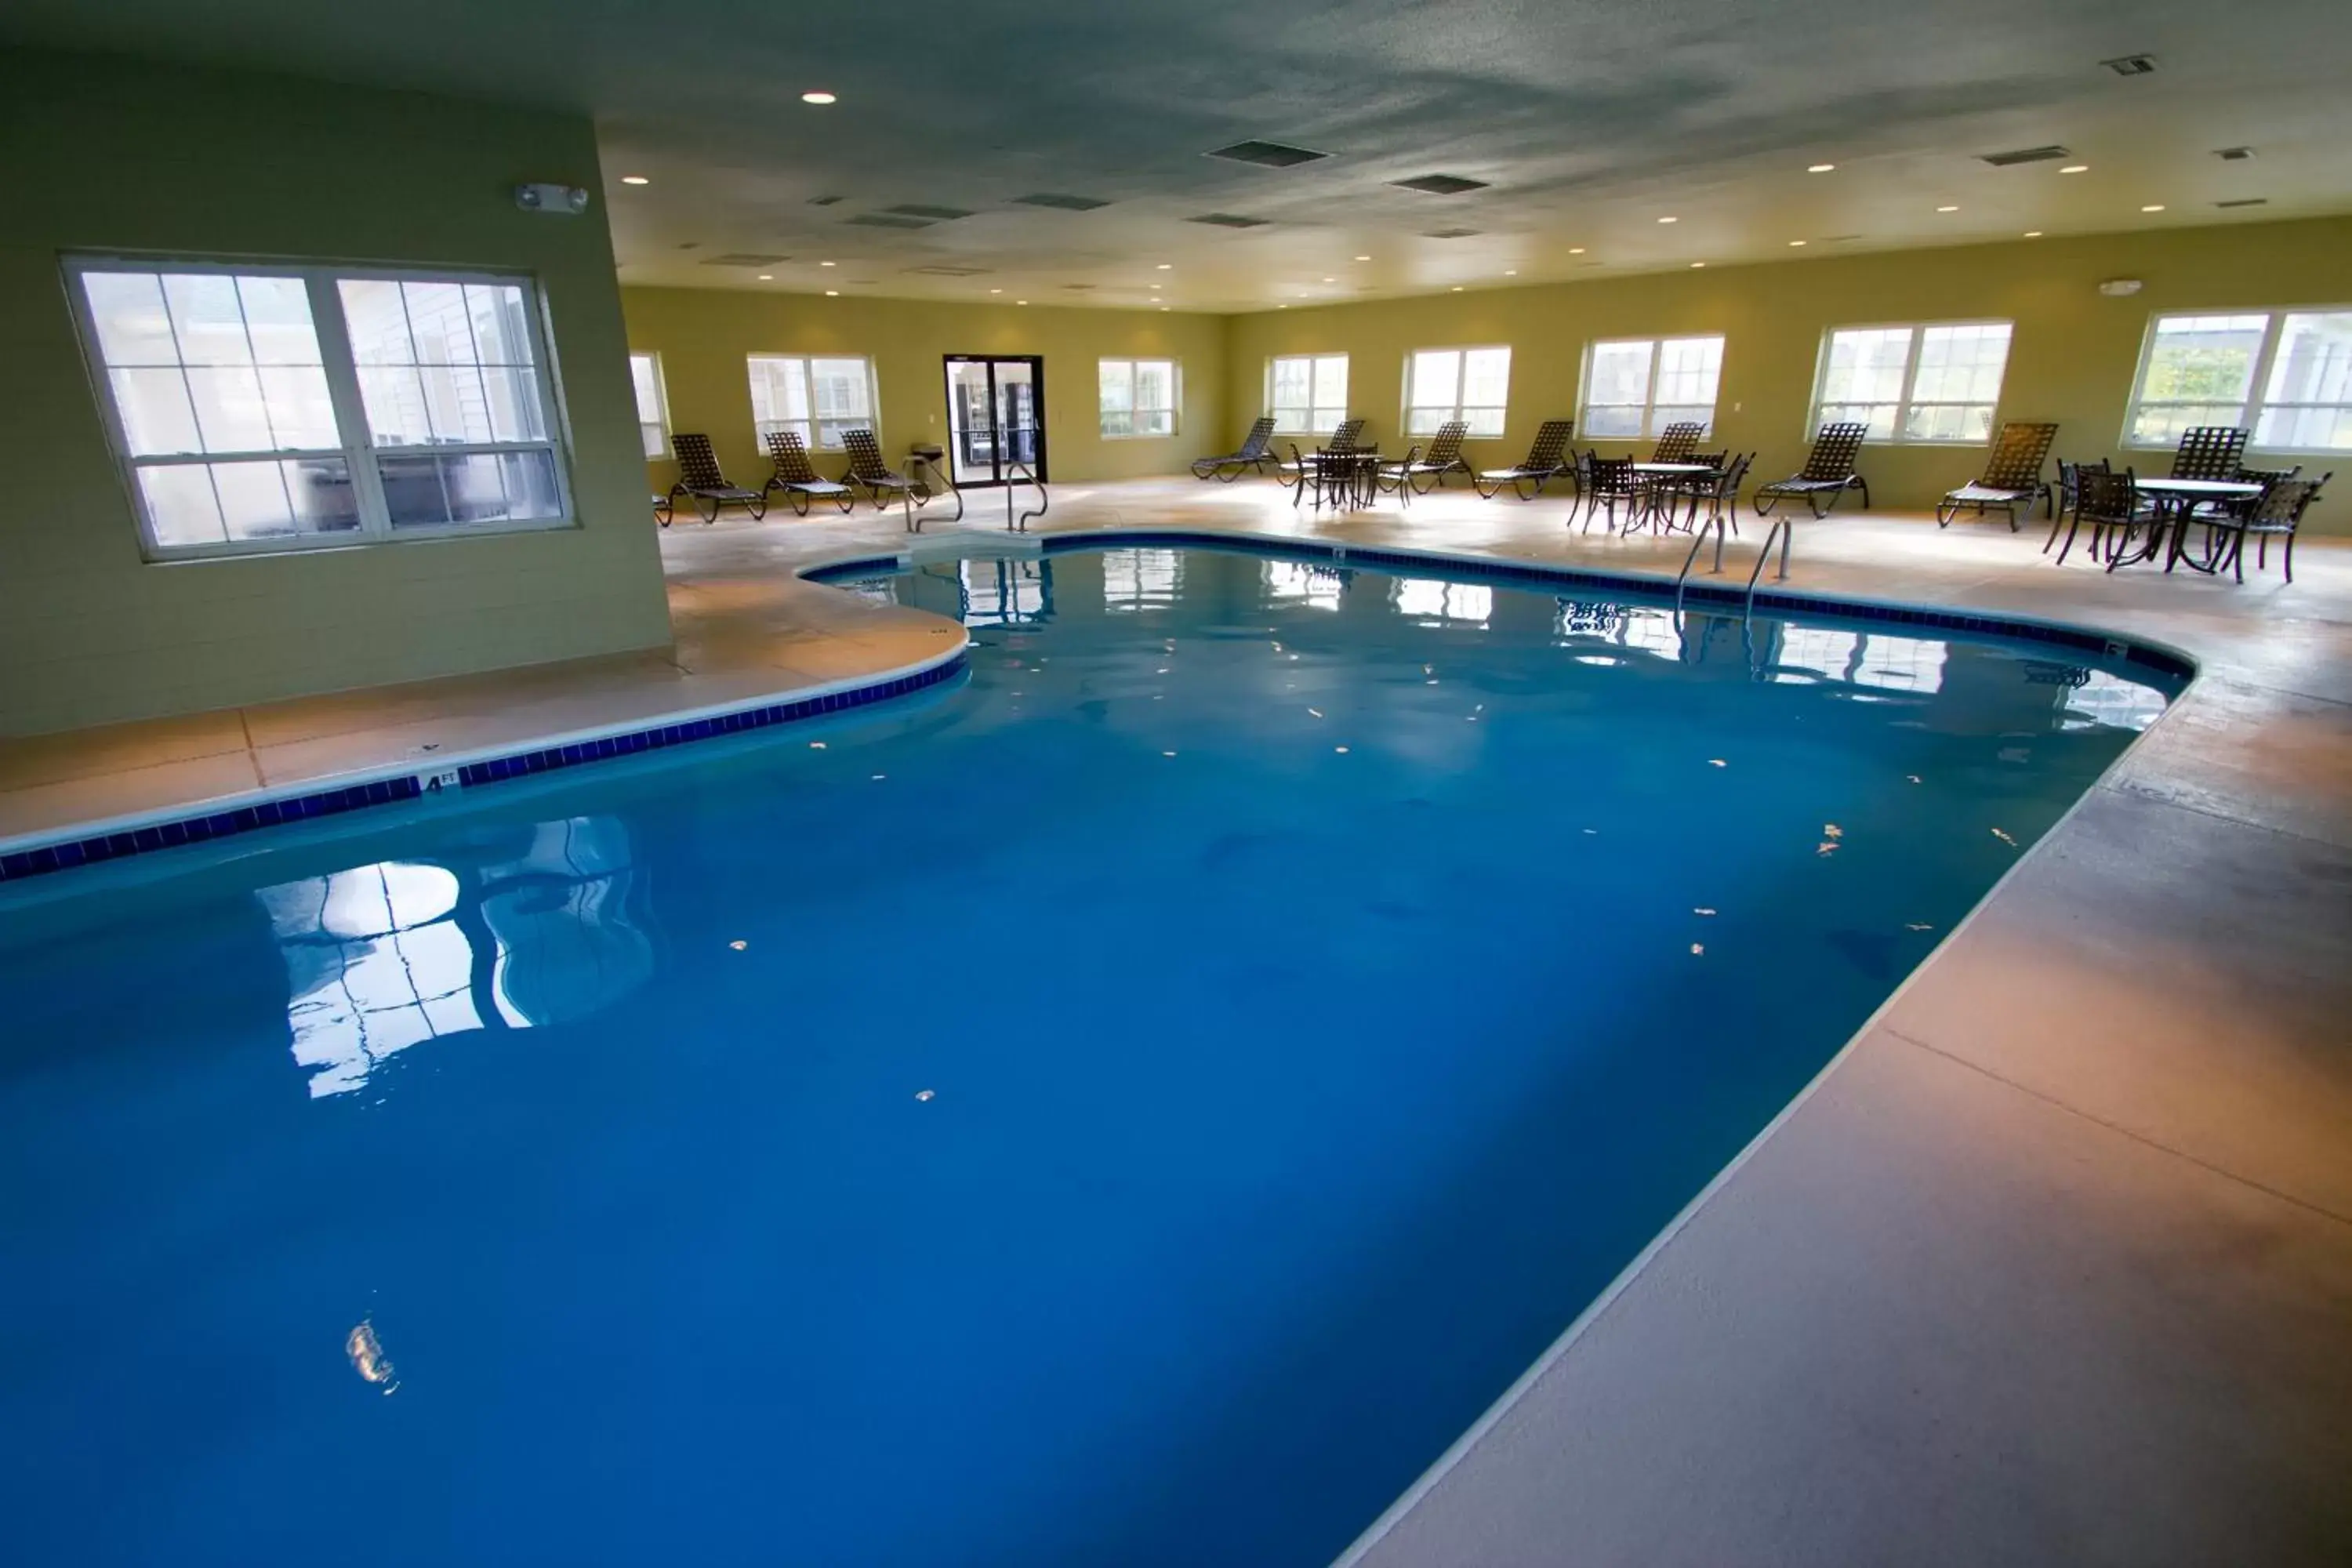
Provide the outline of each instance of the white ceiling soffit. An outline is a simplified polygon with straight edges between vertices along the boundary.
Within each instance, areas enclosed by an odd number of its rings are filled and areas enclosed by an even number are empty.
[[[890,0],[853,7],[763,9],[724,0],[588,7],[571,0],[414,0],[396,7],[317,5],[314,0],[10,0],[0,38],[262,68],[585,111],[598,121],[615,242],[625,282],[986,300],[992,287],[1093,305],[1227,310],[1748,260],[2352,211],[2352,6],[2336,0],[2141,0],[2130,5],[2021,0],[1674,0],[1639,6],[1623,0],[1372,0],[1269,7],[1255,0],[1200,0],[1150,8],[1073,0],[973,7],[958,0]],[[702,257],[785,254],[768,285]],[[1210,156],[1248,141],[1328,156]],[[1985,155],[2052,146],[2069,155],[1997,167]],[[1484,184],[1446,195],[1399,184],[1434,176]],[[2132,76],[2102,63],[2140,54],[2155,69]],[[800,101],[812,88],[839,95],[822,109]]]

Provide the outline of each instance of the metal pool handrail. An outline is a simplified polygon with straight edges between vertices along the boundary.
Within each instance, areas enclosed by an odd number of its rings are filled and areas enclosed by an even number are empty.
[[[1727,532],[1725,521],[1719,514],[1705,520],[1695,532],[1693,542],[1676,579],[1675,607],[1678,614],[1682,606],[1685,584],[1710,528],[1715,532],[1716,545],[1712,574],[1720,575]]]
[[[1050,506],[1050,496],[1044,482],[1038,479],[1027,464],[1016,461],[1009,465],[1005,485],[1007,530],[1026,532],[1029,521],[1045,516]],[[1034,510],[1022,511],[1016,519],[1013,510],[1013,492],[1016,487],[1011,474],[1017,471],[1039,494],[1039,504]]]

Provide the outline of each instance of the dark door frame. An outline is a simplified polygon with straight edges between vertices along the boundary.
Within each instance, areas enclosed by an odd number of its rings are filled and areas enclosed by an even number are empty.
[[[952,371],[958,363],[987,365],[992,479],[955,479],[960,488],[990,488],[1006,484],[1003,433],[998,423],[1000,405],[996,366],[1001,363],[1022,363],[1029,367],[1035,423],[1034,433],[1035,457],[1028,465],[1039,483],[1048,480],[1045,357],[1041,354],[996,353],[947,353],[942,356],[943,392],[947,402],[950,476],[955,473],[956,408]]]

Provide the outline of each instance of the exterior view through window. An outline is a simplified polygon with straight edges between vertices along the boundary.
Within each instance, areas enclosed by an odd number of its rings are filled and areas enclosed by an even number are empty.
[[[1829,332],[1822,355],[1811,429],[1843,420],[1865,423],[1870,442],[1981,444],[1990,441],[2011,333],[2011,323],[1995,321],[1839,328]]]
[[[1500,437],[1506,419],[1511,352],[1507,345],[1465,349],[1416,350],[1407,360],[1406,434],[1416,437],[1432,435],[1445,422],[1458,419],[1467,422],[1469,437]]]
[[[666,391],[657,353],[632,353],[630,359],[633,388],[645,457],[649,460],[665,458],[668,452],[668,431]]]
[[[747,361],[756,434],[762,451],[769,434],[787,430],[796,433],[809,448],[843,449],[842,431],[877,428],[871,361],[861,357],[752,355]]]
[[[1107,437],[1172,436],[1177,433],[1180,399],[1176,362],[1164,359],[1105,359],[1098,362],[1100,435]]]
[[[1347,417],[1349,358],[1345,353],[1306,356],[1277,356],[1268,361],[1266,410],[1276,418],[1277,433],[1294,435],[1328,435]]]
[[[2126,446],[2173,447],[2183,430],[2196,426],[2251,426],[2251,446],[2267,450],[2323,454],[2352,450],[2352,308],[2335,310],[2160,315],[2153,321],[2126,424]]]
[[[1589,439],[1637,439],[1660,435],[1668,425],[1680,422],[1713,423],[1725,344],[1721,334],[1656,339],[1603,340],[1589,345],[1579,426]]]

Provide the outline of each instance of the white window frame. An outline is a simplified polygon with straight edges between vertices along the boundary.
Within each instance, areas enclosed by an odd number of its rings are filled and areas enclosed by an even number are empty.
[[[62,258],[69,304],[108,437],[138,526],[143,557],[153,563],[351,548],[577,528],[571,469],[571,445],[542,289],[532,274],[424,267],[380,268],[319,263],[277,264],[203,258],[77,254]],[[303,280],[341,444],[331,447],[135,458],[115,399],[83,279],[90,273],[195,274],[299,279]],[[530,307],[525,313],[545,440],[378,447],[367,419],[338,284],[346,280],[520,286]],[[357,530],[168,546],[158,542],[137,475],[139,468],[299,458],[341,458],[349,464],[359,518]],[[393,527],[377,462],[384,456],[497,454],[551,450],[557,504],[556,517]]]
[[[2166,310],[2150,313],[2125,414],[2119,447],[2125,450],[2169,451],[2177,449],[2177,442],[2146,443],[2132,438],[2144,402],[2145,388],[2161,321],[2179,318],[2264,316],[2263,338],[2254,358],[2238,426],[2248,432],[2247,450],[2289,456],[2344,458],[2347,448],[2278,447],[2258,444],[2255,439],[2266,405],[2266,392],[2287,316],[2352,313],[2351,304]],[[2327,406],[2324,405],[2282,404],[2288,407]]]
[[[1408,350],[1403,362],[1402,431],[1407,440],[1425,439],[1434,434],[1434,425],[1429,432],[1414,431],[1415,412],[1439,412],[1440,422],[1469,419],[1465,407],[1493,408],[1499,417],[1496,430],[1483,434],[1472,430],[1468,439],[1498,439],[1507,427],[1513,350],[1509,343],[1483,343],[1465,345],[1433,345]],[[1499,352],[1506,356],[1504,403],[1500,405],[1465,405],[1462,399],[1466,387],[1466,355],[1479,352]],[[1451,404],[1416,404],[1413,382],[1414,364],[1420,354],[1450,353],[1455,356],[1454,385],[1455,395]]]
[[[1276,366],[1285,361],[1306,361],[1308,365],[1308,428],[1284,428],[1278,422],[1275,435],[1297,437],[1328,436],[1349,416],[1347,398],[1343,397],[1338,406],[1336,416],[1328,426],[1318,426],[1318,416],[1328,407],[1318,400],[1320,361],[1339,360],[1352,395],[1353,371],[1349,353],[1339,352],[1269,355],[1265,363],[1263,409],[1279,418],[1274,398]]]
[[[1098,436],[1105,440],[1152,440],[1174,438],[1181,433],[1182,397],[1182,362],[1170,355],[1099,357],[1097,367],[1097,395]],[[1129,383],[1129,410],[1130,416],[1141,411],[1134,397],[1136,366],[1148,363],[1168,365],[1171,405],[1167,410],[1170,425],[1165,432],[1126,431],[1114,432],[1100,426],[1099,388],[1103,374],[1115,366],[1124,366]]]
[[[671,426],[662,360],[658,352],[634,352],[630,353],[633,397],[635,392],[635,366],[641,361],[649,366],[654,402],[650,418],[642,398],[636,404],[641,441],[646,447],[645,456],[648,463],[671,457]],[[644,439],[650,434],[654,439]]]
[[[822,431],[824,420],[816,411],[811,366],[818,359],[856,361],[864,365],[868,406],[865,426],[872,430],[879,442],[881,430],[878,377],[873,356],[849,352],[793,351],[755,351],[745,354],[747,391],[751,383],[751,366],[754,361],[791,361],[799,363],[803,402],[809,412],[805,422],[809,428],[803,443],[809,451],[841,452],[847,448],[841,443],[824,441]],[[752,426],[755,448],[764,460],[767,453],[766,431],[761,430],[754,401]],[[798,422],[791,420],[768,421],[785,427]]]
[[[1639,442],[1655,439],[1664,432],[1657,421],[1658,384],[1667,343],[1714,342],[1718,344],[1715,393],[1707,405],[1706,432],[1713,433],[1720,397],[1723,363],[1727,355],[1727,333],[1717,331],[1642,335],[1619,338],[1587,340],[1580,374],[1576,428],[1585,433],[1587,440]],[[1640,429],[1632,435],[1594,435],[1590,416],[1593,365],[1600,349],[1645,343],[1650,350]],[[1675,403],[1670,406],[1679,409],[1693,405]]]
[[[1999,438],[2000,398],[2007,389],[2007,359],[2016,343],[2016,322],[2003,318],[1968,318],[1914,321],[1844,322],[1825,327],[1821,337],[1806,430],[1807,441],[1814,440],[1821,432],[1825,389],[1833,339],[1839,331],[1880,331],[1906,330],[1910,333],[1901,388],[1891,434],[1884,437],[1864,436],[1865,445],[1969,448],[1990,447]],[[1932,328],[2005,326],[2010,334],[2002,363],[2000,384],[1992,401],[1987,436],[1981,439],[1912,437],[1904,433],[1912,411],[1924,332]]]

